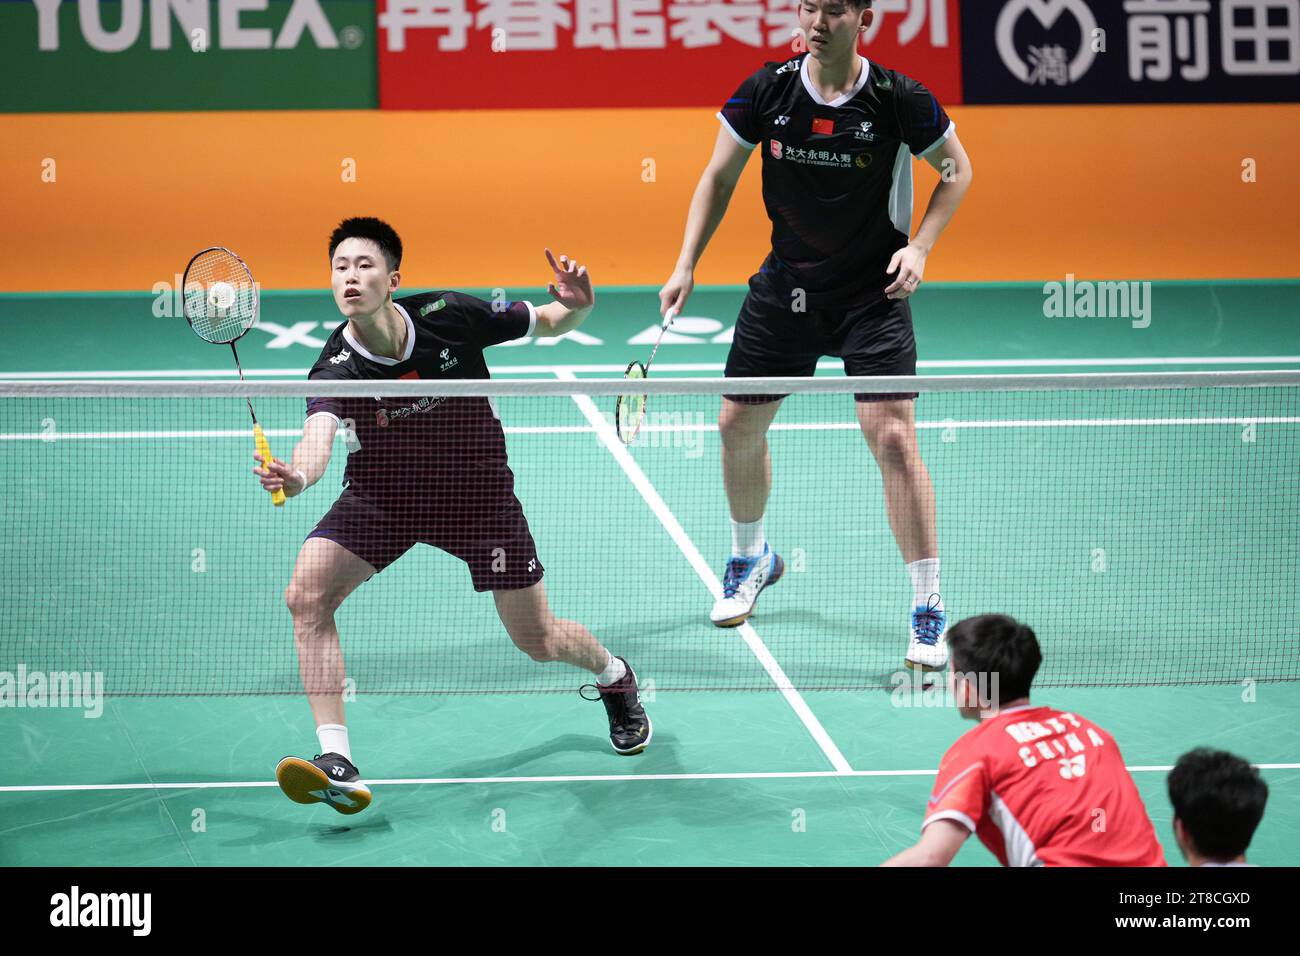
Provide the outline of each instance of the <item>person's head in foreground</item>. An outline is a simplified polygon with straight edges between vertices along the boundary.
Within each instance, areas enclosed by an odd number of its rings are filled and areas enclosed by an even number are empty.
[[[1168,792],[1174,812],[1173,829],[1180,849],[1191,866],[1244,865],[1246,850],[1263,815],[1269,790],[1258,771],[1246,761],[1228,752],[1199,748],[1181,756],[1168,778]]]
[[[1033,629],[1006,615],[989,614],[965,619],[949,630],[946,638],[950,652],[949,677],[955,702],[962,717],[975,720],[995,715],[999,709],[1028,703],[1030,686],[1042,662],[1042,655]]]
[[[329,240],[332,293],[337,306],[346,318],[364,318],[375,314],[387,304],[400,285],[401,277],[399,272],[402,256],[402,240],[388,223],[373,217],[355,217],[344,220],[332,233]]]
[[[1006,615],[985,615],[961,620],[949,630],[950,678],[954,700],[961,715],[979,721],[944,754],[925,813],[920,840],[884,865],[946,866],[971,834],[975,834],[1004,866],[1162,866],[1166,864],[1152,825],[1114,739],[1101,728],[1077,714],[1030,703],[1030,688],[1043,659],[1034,630]]]

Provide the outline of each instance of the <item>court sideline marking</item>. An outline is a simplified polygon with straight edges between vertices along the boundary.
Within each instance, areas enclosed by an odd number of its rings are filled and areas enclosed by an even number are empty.
[[[521,776],[447,778],[364,778],[367,785],[390,786],[505,784],[599,782],[788,779],[934,777],[938,769],[880,770],[846,770],[820,771],[687,773]],[[275,780],[262,781],[196,782],[160,782],[104,784],[32,785],[0,785],[0,793],[84,791],[109,791],[278,788]],[[1169,773],[1174,765],[1140,765],[1125,767],[1131,773]],[[1300,763],[1253,764],[1258,770],[1300,770]]]
[[[1093,419],[962,420],[918,421],[914,426],[920,430],[1023,428],[1140,427],[1228,425],[1300,424],[1300,417],[1266,416],[1260,417]],[[222,429],[218,430],[181,430],[98,432],[50,432],[0,433],[0,441],[42,441],[49,443],[65,440],[130,440],[153,439],[226,438],[247,439],[252,432],[248,429]],[[860,426],[855,422],[772,423],[771,431],[860,431]],[[600,430],[591,426],[504,426],[505,434],[595,434]],[[717,432],[717,424],[642,425],[640,433]],[[265,429],[265,435],[274,438],[296,438],[302,435],[301,429]]]
[[[945,369],[1164,366],[1292,364],[1300,364],[1300,355],[1286,356],[1225,356],[1089,358],[1044,358],[945,360],[922,360],[917,363],[918,369]],[[0,372],[0,380],[124,379],[214,377],[231,379],[239,374],[235,369],[216,368],[212,369]],[[556,365],[537,364],[489,366],[491,373],[505,375],[534,374],[557,374],[561,372],[622,374],[626,365],[597,363]],[[656,368],[668,372],[722,372],[725,364],[718,362],[662,362]],[[309,368],[278,368],[274,369],[244,369],[245,378],[261,377],[306,378]],[[842,363],[824,359],[817,362],[817,368],[831,370],[842,368]]]
[[[721,597],[722,585],[698,549],[616,433],[611,423],[603,417],[589,395],[571,395],[573,399],[601,440],[715,599]],[[836,771],[852,771],[850,765],[752,626],[746,623],[735,629],[740,634]],[[577,381],[573,372],[556,369],[556,377],[568,381]]]

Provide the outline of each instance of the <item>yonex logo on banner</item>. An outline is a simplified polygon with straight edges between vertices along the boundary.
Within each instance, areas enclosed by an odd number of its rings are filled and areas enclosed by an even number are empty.
[[[996,45],[1002,61],[1015,77],[1025,84],[1043,84],[1053,81],[1059,85],[1076,82],[1088,72],[1096,57],[1091,41],[1098,26],[1093,12],[1085,0],[1012,0],[1003,7],[996,24]],[[1081,38],[1078,48],[1071,57],[1061,46],[1028,47],[1023,58],[1015,43],[1015,28],[1026,13],[1031,14],[1045,30],[1050,30],[1068,12],[1078,22]]]
[[[240,20],[241,14],[259,12],[243,0],[214,0],[204,3],[159,3],[154,0],[121,0],[117,29],[109,29],[100,3],[80,0],[77,18],[84,41],[95,51],[115,54],[135,46],[145,28],[144,9],[149,9],[147,29],[150,49],[169,50],[173,42],[172,16],[185,35],[192,37],[197,30],[213,39],[207,44],[216,49],[295,49],[305,33],[310,33],[315,46],[321,49],[337,49],[341,42],[317,0],[294,0],[278,35],[273,37],[270,28],[242,26]],[[39,51],[60,50],[59,9],[64,0],[33,0],[37,13]],[[347,48],[359,47],[362,30],[350,25],[341,31]]]

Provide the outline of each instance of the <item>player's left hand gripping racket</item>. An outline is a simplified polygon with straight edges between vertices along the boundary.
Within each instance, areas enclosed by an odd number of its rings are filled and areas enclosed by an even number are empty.
[[[234,343],[256,324],[259,306],[259,290],[243,260],[231,250],[221,247],[211,247],[196,254],[187,265],[183,280],[183,312],[192,330],[202,339],[213,344],[230,344],[242,380],[242,369]],[[250,399],[246,397],[253,424],[253,435],[257,451],[261,456],[264,469],[273,461],[267,439],[257,419]],[[284,505],[285,497],[283,490],[275,490],[271,495],[274,506]]]
[[[632,444],[643,421],[647,396],[643,393],[628,393],[618,395],[616,406],[616,426],[619,437],[626,444]],[[625,377],[630,383],[648,378],[648,371],[661,344],[665,333],[677,316],[676,309],[670,309],[664,316],[658,338],[649,358],[644,365],[638,361],[631,362],[625,372]]]

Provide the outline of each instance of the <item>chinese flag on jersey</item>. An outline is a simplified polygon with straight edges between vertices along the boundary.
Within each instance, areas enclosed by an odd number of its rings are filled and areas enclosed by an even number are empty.
[[[834,132],[834,120],[826,118],[814,118],[812,122],[812,130],[813,134],[822,135],[832,135]]]
[[[1164,856],[1145,808],[1113,738],[1094,724],[1074,714],[1040,706],[1025,705],[1000,712],[964,734],[943,757],[922,828],[942,819],[953,820],[975,833],[1005,866],[1165,866]]]

